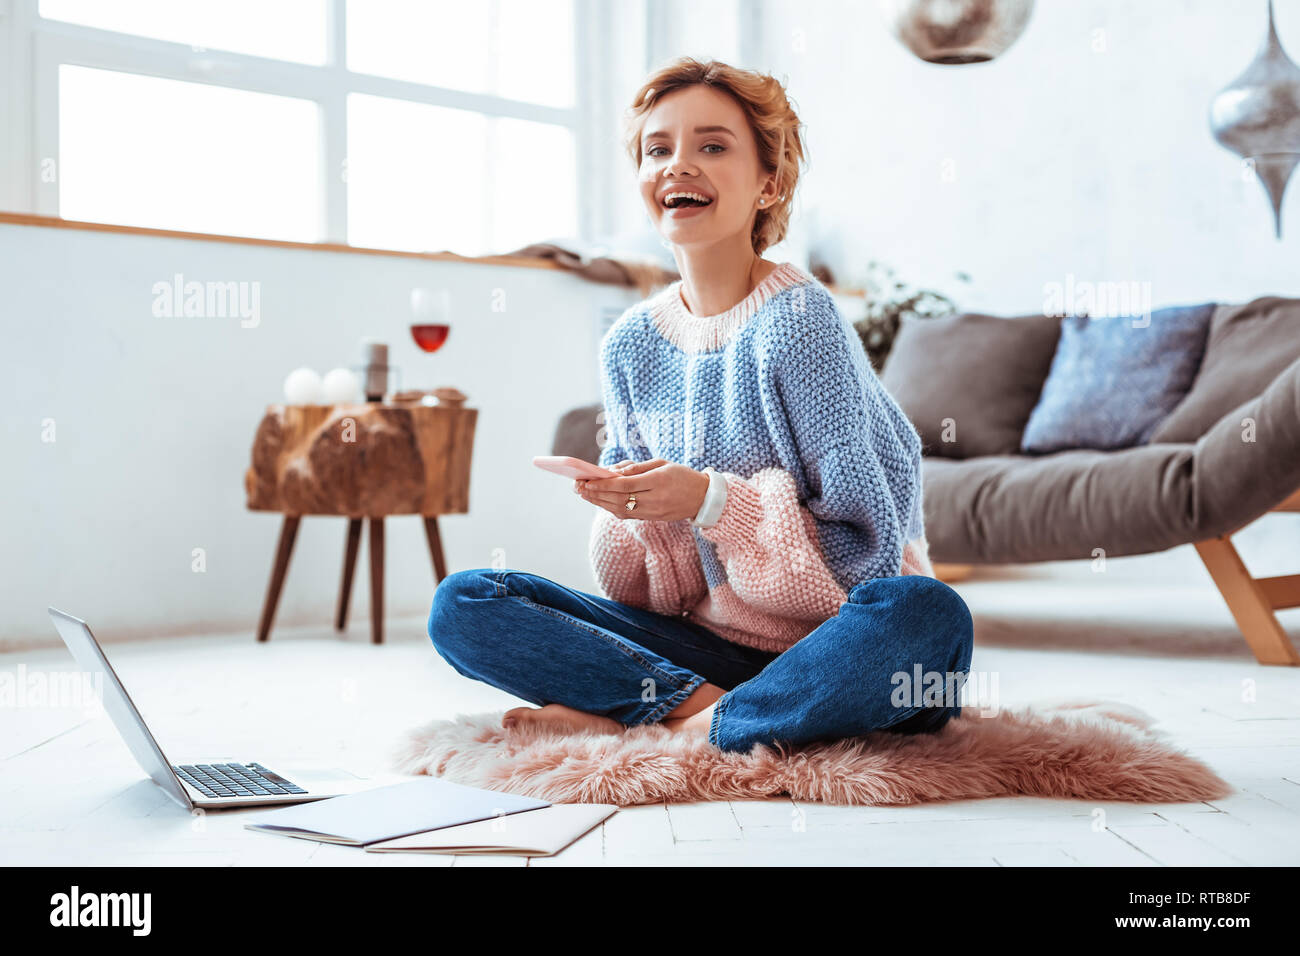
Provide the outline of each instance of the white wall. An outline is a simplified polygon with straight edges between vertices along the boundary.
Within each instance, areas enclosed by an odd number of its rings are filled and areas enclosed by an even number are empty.
[[[585,554],[591,506],[572,494],[568,482],[531,467],[531,455],[547,453],[561,413],[599,398],[596,359],[602,305],[624,308],[638,297],[631,291],[584,282],[560,271],[486,266],[0,224],[0,325],[6,336],[0,368],[5,383],[3,465],[0,476],[0,647],[57,640],[44,609],[50,604],[87,619],[105,639],[255,628],[279,530],[279,516],[246,511],[243,483],[254,433],[266,405],[280,400],[283,377],[300,364],[323,370],[357,363],[363,334],[386,340],[406,387],[454,384],[479,411],[468,515],[441,519],[449,571],[492,565],[497,548],[505,566],[528,569],[581,589],[595,589]],[[277,617],[277,624],[329,623],[332,619],[344,540],[345,518],[304,518]],[[156,318],[152,311],[152,285],[177,273],[189,279],[261,282],[261,317],[258,327],[244,329],[237,318]],[[427,613],[433,585],[430,559],[418,517],[396,517],[387,522],[386,608],[390,615]],[[409,338],[409,292],[413,286],[449,287],[456,313],[448,344],[432,357],[418,351]],[[368,634],[367,552],[363,544],[353,595],[351,633]],[[192,549],[206,549],[206,573],[191,571]],[[54,419],[56,441],[42,442],[43,420]],[[492,311],[494,296],[504,296],[505,312]]]
[[[964,307],[1007,314],[1041,308],[1044,282],[1075,279],[1150,282],[1154,306],[1207,300],[1236,301],[1268,293],[1300,295],[1300,185],[1293,183],[1285,200],[1282,242],[1273,238],[1271,210],[1260,184],[1243,179],[1240,160],[1213,140],[1207,120],[1211,96],[1247,67],[1265,33],[1265,1],[1187,0],[1039,0],[1023,35],[1000,60],[975,66],[936,66],[919,61],[888,32],[875,3],[765,0],[767,50],[759,67],[785,79],[806,128],[812,163],[800,188],[798,227],[844,281],[873,258],[884,259],[914,283],[959,293]],[[1279,0],[1276,13],[1279,36],[1293,58],[1300,57],[1300,2]],[[970,288],[950,280],[957,269],[973,275]],[[942,175],[951,161],[952,182]]]

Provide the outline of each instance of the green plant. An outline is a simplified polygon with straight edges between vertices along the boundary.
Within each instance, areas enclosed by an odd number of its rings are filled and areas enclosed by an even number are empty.
[[[898,279],[894,269],[874,259],[868,262],[863,288],[867,313],[853,324],[861,339],[874,369],[878,374],[882,371],[904,317],[929,318],[950,315],[958,309],[954,301],[937,291],[914,288]],[[955,277],[962,282],[970,282],[970,276],[963,272],[956,272]]]

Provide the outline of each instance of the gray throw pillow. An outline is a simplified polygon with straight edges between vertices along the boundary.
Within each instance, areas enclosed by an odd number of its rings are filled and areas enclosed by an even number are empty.
[[[1059,333],[1059,318],[1041,315],[1002,317],[973,312],[938,318],[905,318],[881,372],[881,381],[919,431],[925,456],[957,458],[1017,454],[1023,428],[1038,398],[1053,357]]]
[[[1213,315],[1204,359],[1190,391],[1182,401],[1151,435],[1150,442],[1195,442],[1227,414],[1264,391],[1277,376],[1300,356],[1300,299],[1268,296],[1242,304],[1220,304]]]
[[[1146,443],[1152,433],[1188,392],[1202,360],[1215,304],[1206,304],[1155,309],[1143,324],[1130,316],[1095,317],[1067,316],[1061,319],[1061,336],[1041,395],[1026,424],[1020,450],[1031,455],[1078,448],[1105,450],[1128,448]]]

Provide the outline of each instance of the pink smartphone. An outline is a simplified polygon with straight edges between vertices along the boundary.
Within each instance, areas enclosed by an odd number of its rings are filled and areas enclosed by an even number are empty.
[[[538,467],[562,476],[574,479],[590,479],[610,477],[619,477],[618,473],[602,467],[571,456],[535,456],[532,461]]]

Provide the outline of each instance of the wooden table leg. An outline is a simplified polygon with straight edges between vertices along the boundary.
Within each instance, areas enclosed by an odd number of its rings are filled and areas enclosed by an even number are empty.
[[[436,516],[424,516],[424,522],[425,530],[435,571],[435,585],[441,582],[446,576],[445,558]]]
[[[362,518],[349,518],[340,590],[336,608],[335,629],[340,632],[345,630],[355,566],[359,548],[362,523]]]
[[[370,532],[369,542],[371,599],[371,634],[372,643],[380,645],[383,641],[383,606],[384,518],[372,516],[369,520]]]
[[[290,559],[300,521],[300,516],[285,514],[280,533],[274,564],[265,597],[257,634],[257,641],[263,642],[268,640],[273,620]]]

